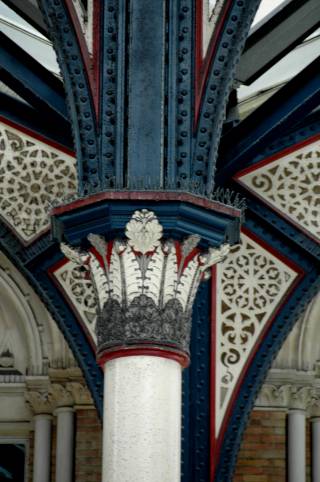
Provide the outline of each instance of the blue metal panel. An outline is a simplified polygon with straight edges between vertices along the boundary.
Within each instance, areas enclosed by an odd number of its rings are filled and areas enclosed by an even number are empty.
[[[131,2],[129,50],[130,54],[128,89],[129,112],[128,131],[128,184],[130,188],[132,178],[150,179],[153,186],[161,186],[163,173],[163,145],[164,111],[164,98],[165,22],[165,1],[151,0],[141,0],[137,2]]]

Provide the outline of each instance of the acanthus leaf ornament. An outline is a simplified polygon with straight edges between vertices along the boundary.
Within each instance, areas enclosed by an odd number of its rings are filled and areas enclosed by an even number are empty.
[[[143,209],[143,210],[135,212],[126,227],[126,235],[128,239],[128,244],[136,251],[140,253],[145,254],[150,251],[154,251],[157,246],[159,246],[162,235],[162,227],[153,212]]]
[[[64,254],[71,260],[89,271],[95,291],[98,305],[97,328],[97,337],[98,353],[120,346],[147,344],[170,347],[188,353],[191,327],[191,319],[193,302],[200,283],[211,266],[224,259],[229,251],[229,245],[223,245],[219,248],[210,248],[208,253],[202,253],[197,246],[200,240],[199,235],[192,235],[181,243],[171,240],[166,241],[162,240],[163,229],[154,213],[145,209],[135,212],[126,227],[127,240],[117,240],[106,242],[101,236],[90,234],[88,239],[92,247],[88,252],[82,252],[77,249],[62,243],[61,248]]]

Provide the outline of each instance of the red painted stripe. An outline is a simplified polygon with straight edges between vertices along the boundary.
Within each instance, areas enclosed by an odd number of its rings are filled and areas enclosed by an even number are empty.
[[[239,179],[247,174],[259,169],[267,165],[272,162],[288,155],[308,145],[320,140],[320,134],[312,136],[305,140],[294,144],[284,149],[279,151],[275,154],[264,159],[259,162],[244,169],[235,174],[232,179],[233,179],[239,182]]]
[[[205,198],[201,198],[188,193],[178,192],[168,192],[150,191],[146,192],[136,191],[113,191],[111,192],[104,192],[82,199],[73,202],[53,209],[50,215],[58,215],[96,203],[105,200],[125,200],[160,201],[175,201],[188,202],[200,207],[229,215],[235,217],[241,217],[241,210],[223,204],[215,201],[210,201]]]
[[[226,21],[232,4],[232,0],[227,0],[223,6],[219,16],[219,18],[213,32],[206,54],[204,59],[202,55],[203,43],[203,0],[196,1],[196,36],[195,59],[195,126],[198,121],[204,88],[208,77],[209,71],[219,44],[219,39],[222,33],[225,22]]]
[[[132,356],[154,356],[173,360],[179,363],[183,367],[181,368],[186,368],[189,364],[189,356],[185,353],[181,351],[176,350],[171,350],[155,346],[139,345],[132,346],[128,346],[116,347],[112,349],[103,351],[102,353],[97,355],[97,360],[101,368],[109,361],[118,358]]]
[[[90,54],[78,16],[74,6],[72,0],[65,0],[66,6],[68,10],[77,38],[82,57],[89,82],[94,106],[97,120],[99,116],[99,84],[100,72],[99,68],[100,64],[99,59],[99,54],[98,57],[94,55],[100,51],[100,11],[101,7],[98,1],[94,2],[93,15],[93,55]]]
[[[253,194],[257,198],[267,205],[274,211],[278,213],[281,217],[291,224],[295,226],[307,236],[316,242],[319,243],[318,237],[312,233],[305,227],[296,220],[291,217],[286,213],[276,206],[266,198],[255,190],[246,184],[241,178],[247,174],[251,173],[275,161],[295,152],[304,147],[308,146],[308,145],[320,140],[320,134],[311,137],[301,142],[295,144],[265,159],[254,165],[250,166],[233,176],[233,179],[247,191]]]
[[[11,127],[19,131],[52,147],[70,156],[75,157],[75,152],[58,143],[49,139],[42,135],[32,130],[14,122],[0,115],[0,122],[2,122],[10,127]]]

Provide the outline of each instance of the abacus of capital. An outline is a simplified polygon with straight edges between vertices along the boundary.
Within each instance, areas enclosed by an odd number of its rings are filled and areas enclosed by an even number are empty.
[[[95,291],[98,309],[97,324],[97,358],[105,373],[103,449],[103,482],[148,482],[172,482],[180,480],[181,399],[181,371],[189,362],[189,346],[191,327],[192,307],[200,282],[210,276],[212,266],[225,258],[229,251],[229,244],[223,244],[218,248],[209,247],[206,251],[199,248],[200,236],[191,234],[182,241],[163,239],[163,228],[154,212],[143,209],[134,212],[125,229],[126,238],[107,239],[94,233],[87,236],[91,246],[86,251],[75,248],[65,243],[60,244],[62,251],[71,261],[83,267],[90,275]]]

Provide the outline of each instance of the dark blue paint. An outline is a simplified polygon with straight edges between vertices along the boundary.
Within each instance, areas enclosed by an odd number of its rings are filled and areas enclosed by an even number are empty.
[[[80,244],[87,237],[90,232],[101,233],[111,240],[118,235],[123,236],[123,230],[135,210],[146,208],[155,212],[164,228],[164,235],[168,237],[172,236],[179,239],[186,237],[186,235],[198,233],[201,237],[201,246],[218,245],[227,242],[234,244],[239,241],[239,234],[240,222],[239,218],[202,208],[185,202],[167,201],[102,201],[78,209],[73,212],[68,212],[53,216],[53,236],[59,240],[63,239],[75,245]]]
[[[130,178],[135,177],[140,177],[145,180],[150,179],[152,183],[161,186],[163,174],[163,140],[164,116],[163,93],[164,89],[165,31],[165,1],[151,0],[141,0],[137,2],[131,2],[130,15],[129,54],[128,77],[128,113],[129,117],[128,126],[128,186],[131,187]]]
[[[194,304],[191,340],[191,364],[185,371],[183,377],[183,420],[182,443],[182,482],[188,482],[192,481],[205,482],[209,481],[209,464],[210,442],[209,432],[210,422],[210,338],[211,328],[210,319],[211,303],[210,296],[211,282],[206,282],[201,285]]]

